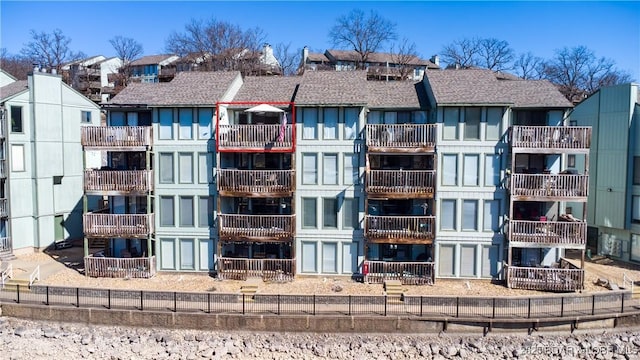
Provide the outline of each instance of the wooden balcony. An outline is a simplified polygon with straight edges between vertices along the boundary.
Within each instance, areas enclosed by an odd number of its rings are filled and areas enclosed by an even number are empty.
[[[155,232],[154,225],[154,214],[114,214],[88,213],[83,215],[83,230],[86,237],[117,238],[145,238]]]
[[[366,180],[366,192],[369,197],[374,197],[379,196],[387,198],[433,198],[434,194],[436,174],[435,170],[368,170]]]
[[[590,148],[592,129],[591,127],[557,126],[513,126],[511,130],[511,141],[512,151],[517,152],[554,153],[588,153]]]
[[[368,267],[368,271],[365,275],[365,281],[369,283],[383,283],[387,280],[399,280],[402,284],[415,285],[433,284],[435,279],[433,262],[400,262],[378,261],[368,261],[364,261],[365,267]]]
[[[154,185],[153,176],[153,170],[85,170],[84,175],[84,190],[86,194],[105,195],[145,194],[153,190]]]
[[[0,237],[0,254],[11,254],[12,252],[12,242],[11,237]]]
[[[547,222],[535,221],[513,220],[509,222],[509,245],[515,247],[555,247],[575,249],[584,249],[586,245],[586,241],[587,223],[581,222],[545,221]]]
[[[247,170],[225,169],[217,169],[217,180],[219,194],[223,196],[244,197],[291,197],[295,188],[294,170]]]
[[[518,174],[511,174],[510,185],[510,191],[515,201],[578,201],[587,202],[589,175],[570,174]]]
[[[435,216],[384,216],[366,215],[365,220],[365,233],[368,242],[375,243],[408,244],[431,244],[435,236]]]
[[[156,273],[156,257],[122,258],[88,256],[84,258],[85,272],[87,276],[94,277],[129,278],[152,278]]]
[[[148,126],[81,126],[81,144],[85,147],[89,148],[116,151],[144,151],[151,147],[153,143],[152,132],[152,127]]]
[[[295,273],[295,259],[255,259],[241,258],[219,257],[217,263],[217,275],[219,279],[234,280],[245,280],[251,277],[257,277],[261,278],[265,281],[293,281]]]
[[[551,268],[506,266],[508,288],[533,290],[565,292],[570,291],[577,291],[583,289],[584,273],[584,269],[568,268]]]
[[[253,125],[218,125],[218,150],[224,152],[290,152],[294,151],[293,125],[289,124],[284,126],[284,133],[281,137],[281,131],[282,125],[278,124],[257,124]]]
[[[77,83],[77,90],[82,91],[89,89],[101,89],[102,85],[100,81],[90,81],[82,80]]]
[[[235,240],[263,242],[291,242],[295,234],[295,215],[255,215],[233,214],[218,214],[219,224],[219,235],[222,240]]]
[[[5,198],[0,198],[0,218],[4,218],[8,216],[7,199]]]
[[[366,124],[366,143],[368,152],[382,152],[386,153],[393,152],[403,152],[410,153],[431,152],[435,152],[436,134],[437,129],[436,124]]]

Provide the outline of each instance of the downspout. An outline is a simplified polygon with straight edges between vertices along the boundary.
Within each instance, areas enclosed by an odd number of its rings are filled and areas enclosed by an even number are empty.
[[[34,220],[33,226],[34,230],[34,249],[40,249],[40,240],[38,232],[39,219],[40,215],[38,203],[38,172],[36,148],[37,137],[37,133],[35,129],[36,121],[35,122],[36,114],[36,102],[35,85],[35,69],[34,72],[31,76],[29,83],[29,90],[30,94],[29,105],[31,109],[30,126],[30,137],[31,159],[31,167],[30,165],[33,187],[33,196],[32,200],[33,204],[33,213],[32,217]]]

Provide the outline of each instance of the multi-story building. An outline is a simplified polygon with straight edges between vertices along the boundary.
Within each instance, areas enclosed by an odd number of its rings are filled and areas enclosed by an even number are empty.
[[[161,54],[159,55],[148,55],[131,62],[131,76],[130,80],[134,82],[150,83],[167,82],[172,80],[176,73],[176,67],[171,65],[181,57],[171,54]]]
[[[122,60],[116,57],[108,58],[100,55],[68,63],[62,67],[62,72],[66,82],[79,92],[97,103],[107,101],[114,92],[115,84],[113,80],[115,74],[117,74],[122,65]]]
[[[599,254],[625,261],[640,262],[640,125],[640,92],[639,85],[634,83],[603,87],[577,105],[570,115],[570,122],[575,125],[592,127],[594,135],[591,145],[591,154],[588,164],[581,163],[579,159],[569,159],[580,172],[587,164],[590,173],[587,220],[589,227],[589,246]]]
[[[60,76],[35,68],[26,81],[18,81],[0,70],[0,181],[0,258],[41,250],[52,245],[82,239],[82,179],[83,165],[80,138],[81,129],[100,124],[100,110],[98,106],[63,82]]]

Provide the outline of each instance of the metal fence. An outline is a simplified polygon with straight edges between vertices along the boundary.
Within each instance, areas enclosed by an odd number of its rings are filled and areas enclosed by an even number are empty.
[[[333,295],[257,294],[253,295],[207,292],[203,293],[189,292],[152,291],[59,287],[34,285],[30,288],[18,285],[7,285],[0,292],[0,301],[24,304],[30,304],[147,311],[188,312],[240,314],[336,315],[399,316],[409,316],[453,318],[519,319],[538,318],[551,318],[622,313],[639,309],[632,300],[629,291],[586,295],[580,294],[527,297],[453,297],[433,296]]]

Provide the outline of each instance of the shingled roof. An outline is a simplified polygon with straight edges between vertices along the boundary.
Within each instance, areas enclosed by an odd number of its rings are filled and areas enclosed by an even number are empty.
[[[293,101],[293,97],[297,86],[300,82],[301,78],[299,76],[283,77],[255,76],[248,76],[244,78],[244,83],[232,101],[263,102],[289,102]]]
[[[367,86],[368,90],[367,95],[367,99],[368,107],[373,108],[405,108],[409,109],[426,108],[428,103],[423,82],[405,81],[392,81],[388,82],[380,81],[368,81]]]
[[[496,75],[493,71],[485,69],[467,69],[463,70],[434,70],[425,72],[425,79],[438,105],[509,105],[516,108],[533,107],[567,108],[572,106],[553,84],[545,80],[532,80],[514,79],[500,74]]]
[[[153,55],[145,56],[132,62],[131,65],[133,66],[150,65],[159,64],[164,61],[176,55],[166,54],[162,54],[160,55]]]
[[[366,71],[307,71],[301,77],[301,82],[296,99],[296,105],[365,105],[367,101],[367,88]]]
[[[9,98],[22,92],[28,89],[28,84],[27,80],[19,80],[12,83],[6,85],[0,88],[0,101],[4,101]]]
[[[220,100],[234,79],[239,76],[239,72],[178,72],[175,77],[171,82],[163,83],[146,83],[132,84],[128,86],[107,103],[109,105],[136,105],[163,106],[167,105],[172,106],[202,106],[214,104]]]
[[[356,61],[360,59],[360,55],[356,51],[350,50],[341,50],[331,49],[326,51],[329,55],[339,61]],[[370,54],[369,55],[367,61],[373,63],[385,63],[396,64],[399,56],[389,53],[385,53],[375,52]],[[410,60],[406,62],[411,65],[424,66],[430,69],[438,69],[440,67],[430,61],[421,59],[416,56],[412,56]]]

